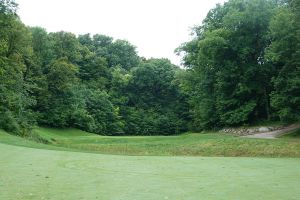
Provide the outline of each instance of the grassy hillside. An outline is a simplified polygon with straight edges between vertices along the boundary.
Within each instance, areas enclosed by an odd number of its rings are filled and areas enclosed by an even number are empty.
[[[214,133],[198,134],[192,133],[176,136],[168,136],[120,137],[101,136],[74,129],[59,129],[39,128],[34,131],[40,136],[50,142],[48,145],[38,144],[26,140],[26,142],[19,138],[7,135],[3,132],[0,133],[0,142],[25,146],[31,146],[39,148],[55,149],[56,148],[64,148],[64,150],[90,152],[106,154],[133,155],[153,155],[176,156],[222,156],[233,157],[237,156],[244,157],[300,157],[300,140],[296,137],[285,137],[273,140],[267,139],[258,139],[242,138]]]
[[[281,138],[285,138],[296,139],[300,139],[300,129],[296,130],[291,132],[291,133],[281,136]]]

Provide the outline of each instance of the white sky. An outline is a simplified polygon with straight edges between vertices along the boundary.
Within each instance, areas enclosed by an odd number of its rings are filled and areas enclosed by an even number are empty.
[[[24,24],[31,26],[40,26],[44,28],[49,32],[54,32],[63,30],[77,34],[82,34],[89,33],[94,34],[98,33],[114,37],[114,39],[125,39],[137,47],[138,54],[147,58],[153,57],[160,58],[168,58],[175,64],[180,64],[180,58],[174,54],[174,50],[181,44],[189,40],[192,27],[201,23],[210,9],[214,7],[216,3],[223,3],[225,0],[15,0],[19,5],[18,13]]]

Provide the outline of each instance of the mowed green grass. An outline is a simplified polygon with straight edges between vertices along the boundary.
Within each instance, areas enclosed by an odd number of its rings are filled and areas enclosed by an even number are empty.
[[[184,200],[271,200],[295,200],[300,199],[300,158],[243,158],[209,157],[185,157],[155,156],[124,156],[74,152],[29,148],[21,146],[16,146],[0,143],[0,200],[39,200],[43,199],[54,200],[91,200],[95,199],[108,200],[157,200],[161,199]]]
[[[238,156],[243,157],[300,157],[300,139],[296,137],[286,137],[278,139],[255,139],[235,137],[228,135],[213,133],[200,134],[192,133],[176,136],[141,136],[119,137],[100,136],[73,129],[68,129],[64,130],[58,129],[39,128],[35,130],[37,134],[51,142],[53,146],[83,151],[107,154],[130,155],[145,155],[176,156],[221,156],[234,157]]]
[[[299,145],[297,137],[274,140],[259,140],[212,134],[187,134],[179,136],[165,137],[107,137],[95,135],[73,129],[64,130],[40,128],[35,131],[41,136],[52,142],[51,144],[41,144],[8,134],[0,130],[0,200],[39,200],[43,199],[54,200],[89,200],[93,199],[110,200],[152,200],[156,199],[193,200],[279,200],[300,200],[300,158],[265,158],[243,157],[212,157],[190,156],[195,155],[207,154],[211,156],[215,154],[223,155],[235,154],[239,156],[244,154],[235,152],[240,149],[248,149],[251,144],[255,147],[273,148],[277,145],[282,146],[276,151],[289,152],[295,157],[300,154],[294,153]],[[101,154],[99,153],[150,155],[160,154],[165,156],[134,156]],[[292,147],[293,151],[282,150],[292,143],[298,144]],[[242,147],[236,148],[231,146],[235,142]],[[263,155],[270,155],[256,152],[254,156]],[[167,155],[182,155],[186,156],[169,156]],[[218,149],[216,144],[222,145]],[[272,155],[276,157],[274,150]]]

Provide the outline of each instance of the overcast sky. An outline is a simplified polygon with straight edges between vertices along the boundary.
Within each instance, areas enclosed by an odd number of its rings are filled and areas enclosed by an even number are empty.
[[[137,47],[138,54],[147,58],[153,57],[162,58],[160,57],[168,58],[175,64],[180,64],[180,58],[174,54],[174,49],[178,47],[181,43],[188,41],[190,37],[191,28],[195,25],[200,24],[210,9],[214,7],[216,3],[223,3],[225,0],[15,0],[19,5],[18,13],[24,23],[30,26],[39,26],[43,27],[49,32],[54,32],[63,30],[77,34],[82,34],[89,33],[94,34],[98,33],[114,37],[116,39],[125,39]]]

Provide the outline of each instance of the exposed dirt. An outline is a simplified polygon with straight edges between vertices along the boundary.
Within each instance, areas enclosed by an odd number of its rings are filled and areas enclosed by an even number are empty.
[[[275,139],[280,136],[290,132],[292,131],[300,128],[300,123],[296,123],[298,124],[293,124],[283,128],[283,129],[268,132],[260,133],[253,134],[251,135],[243,136],[241,137],[254,138],[260,138],[271,139]]]

